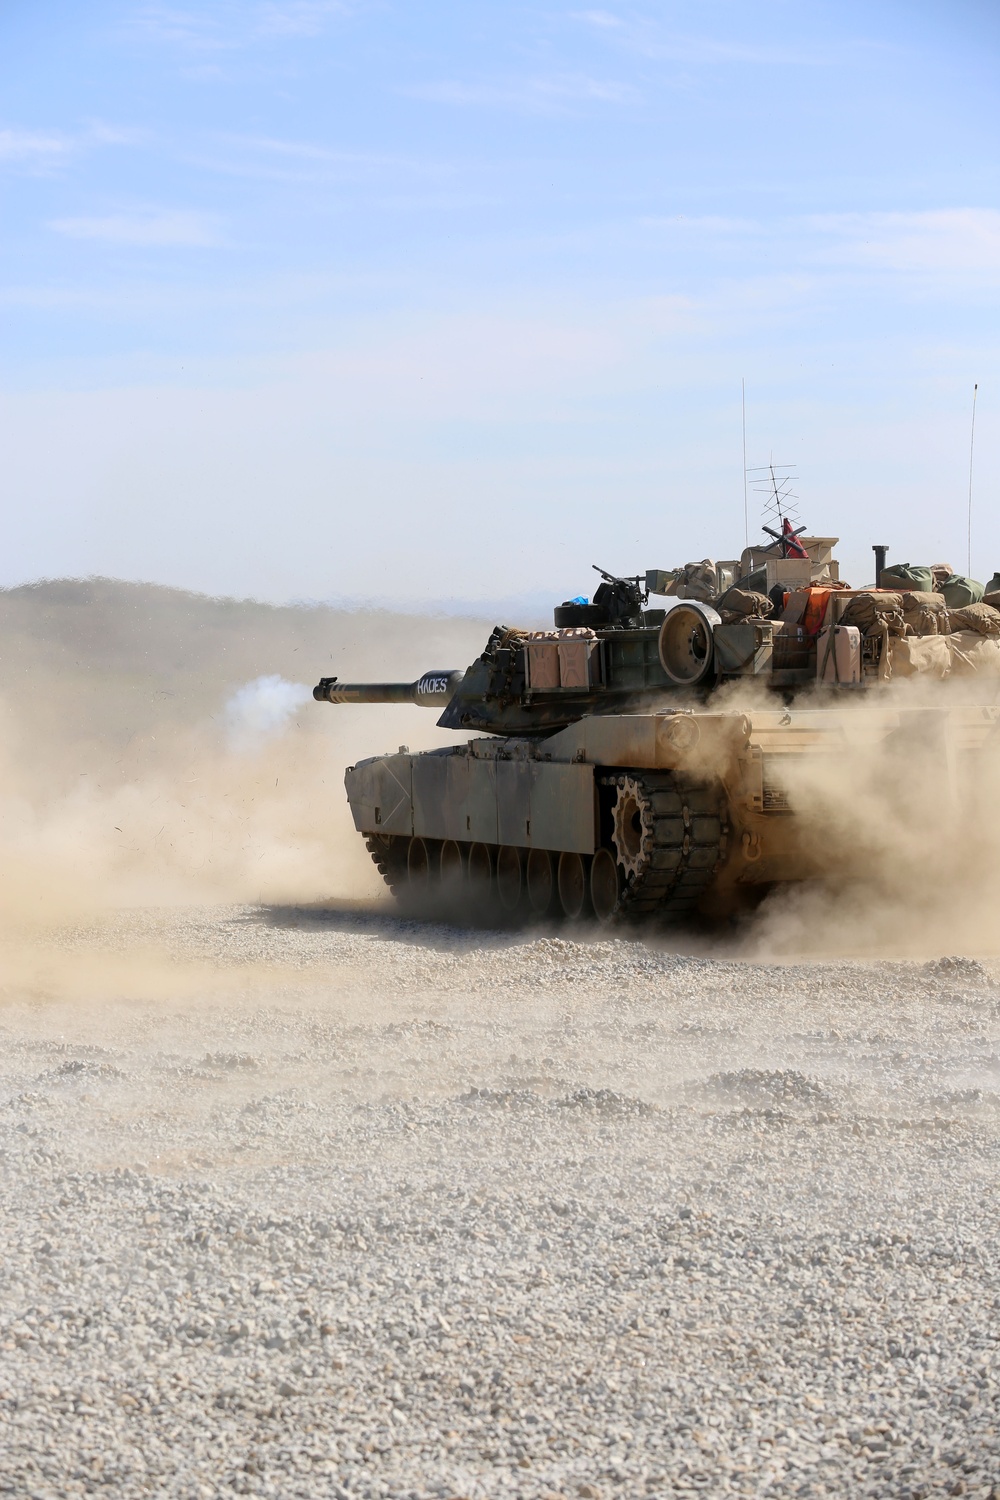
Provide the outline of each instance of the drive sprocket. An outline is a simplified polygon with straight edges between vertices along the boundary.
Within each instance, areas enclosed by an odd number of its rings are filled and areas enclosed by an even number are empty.
[[[627,879],[635,880],[648,864],[654,835],[651,805],[638,779],[630,775],[623,775],[617,779],[616,796],[612,811],[613,821],[612,841],[617,861],[624,871]]]
[[[631,770],[599,777],[599,783],[614,795],[610,802],[612,851],[623,875],[616,912],[623,917],[656,916],[666,920],[681,920],[693,914],[727,853],[728,817],[724,794],[719,784],[702,782],[678,773]]]

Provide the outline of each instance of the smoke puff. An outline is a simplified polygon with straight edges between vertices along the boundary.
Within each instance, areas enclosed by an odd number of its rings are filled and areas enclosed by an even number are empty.
[[[229,699],[225,709],[227,737],[231,749],[239,751],[252,750],[283,733],[293,714],[311,698],[311,690],[302,684],[288,681],[276,674],[259,677],[243,686]]]
[[[5,659],[0,695],[0,961],[8,966],[13,935],[40,928],[39,959],[49,963],[48,930],[127,906],[251,901],[275,904],[382,897],[386,890],[353,824],[343,785],[343,767],[407,740],[416,749],[448,742],[431,715],[404,703],[347,711],[313,703],[298,677],[347,665],[358,679],[415,678],[430,660],[467,661],[481,648],[491,622],[398,616],[317,606],[274,607],[250,601],[214,600],[155,586],[99,580],[51,581],[0,592],[0,641]]]

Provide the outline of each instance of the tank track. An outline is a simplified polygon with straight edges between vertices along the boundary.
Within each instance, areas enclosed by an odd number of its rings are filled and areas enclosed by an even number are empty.
[[[403,837],[368,835],[365,839],[365,844],[377,868],[389,890],[395,895],[399,895],[405,886],[407,877],[407,850],[410,839]]]
[[[728,827],[725,799],[721,787],[687,778],[675,773],[637,770],[598,775],[607,805],[626,792],[636,800],[641,828],[640,849],[627,861],[631,868],[624,878],[616,914],[622,919],[681,921],[693,914],[726,855]],[[386,885],[396,897],[405,897],[407,889],[407,853],[410,840],[405,836],[367,835],[365,844]]]
[[[726,855],[729,822],[722,788],[669,772],[629,771],[599,777],[600,785],[618,792],[626,787],[639,801],[642,827],[641,848],[634,873],[627,876],[619,900],[619,913],[624,917],[660,918],[676,921],[692,915]]]

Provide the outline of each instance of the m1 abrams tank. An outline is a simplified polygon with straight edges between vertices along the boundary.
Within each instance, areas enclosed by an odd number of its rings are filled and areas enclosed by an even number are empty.
[[[414,755],[403,749],[349,766],[344,780],[354,821],[387,884],[412,909],[446,911],[480,921],[568,918],[655,923],[726,919],[778,883],[808,880],[826,871],[828,843],[796,799],[797,769],[842,755],[863,700],[866,740],[885,746],[919,744],[942,770],[994,742],[999,709],[969,705],[941,710],[896,701],[884,688],[893,677],[1000,671],[1000,613],[989,602],[948,609],[949,569],[884,571],[885,548],[875,548],[877,585],[856,591],[842,583],[833,553],[837,538],[804,536],[786,521],[767,544],[728,562],[707,561],[622,579],[605,572],[592,600],[578,598],[557,606],[552,631],[495,627],[480,657],[465,671],[430,671],[413,684],[351,685],[323,677],[313,697],[334,704],[405,702],[442,709],[438,724],[459,734],[456,744]]]

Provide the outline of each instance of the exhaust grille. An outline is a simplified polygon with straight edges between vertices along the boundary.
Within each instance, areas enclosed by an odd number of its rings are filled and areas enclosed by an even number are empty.
[[[789,813],[793,811],[787,789],[781,781],[773,760],[767,757],[762,764],[762,810],[766,812],[779,813]]]

